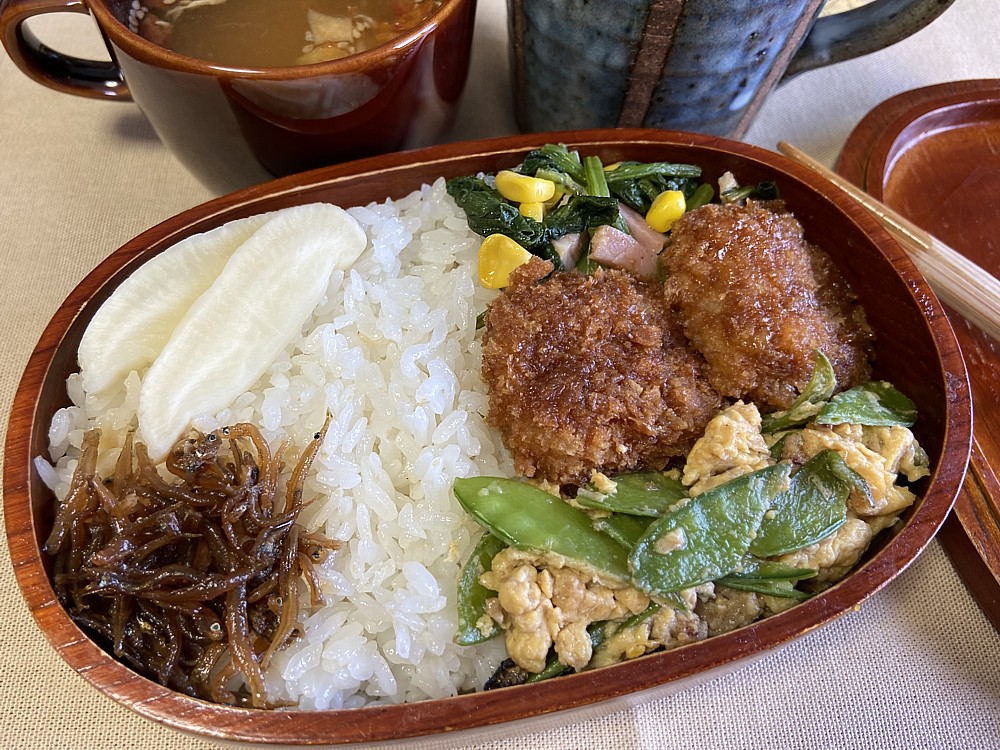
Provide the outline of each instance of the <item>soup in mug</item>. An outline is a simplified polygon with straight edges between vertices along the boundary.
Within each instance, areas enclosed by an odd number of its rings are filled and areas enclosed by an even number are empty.
[[[441,0],[144,0],[134,0],[129,16],[129,28],[150,41],[186,56],[225,66],[238,67],[284,67],[330,61],[358,53],[385,43],[419,25],[441,5]]]

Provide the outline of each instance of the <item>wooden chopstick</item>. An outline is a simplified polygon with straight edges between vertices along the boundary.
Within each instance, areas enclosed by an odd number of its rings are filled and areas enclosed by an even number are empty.
[[[779,151],[795,161],[814,170],[860,203],[904,248],[940,299],[994,339],[1000,342],[1000,280],[941,241],[792,145],[782,141],[777,146]]]

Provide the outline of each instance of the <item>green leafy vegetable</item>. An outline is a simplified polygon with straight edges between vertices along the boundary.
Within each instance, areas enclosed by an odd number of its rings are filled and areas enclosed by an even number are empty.
[[[447,182],[447,190],[466,214],[471,229],[482,236],[487,236],[498,233],[508,236],[529,251],[548,242],[548,234],[545,225],[522,215],[516,206],[508,202],[493,188],[480,178],[471,176],[453,178]]]
[[[643,163],[625,160],[606,172],[610,192],[622,202],[642,214],[647,213],[652,203],[659,194],[667,190],[681,191],[687,197],[694,194],[698,186],[697,178],[701,176],[701,168],[693,165],[656,162]]]
[[[605,170],[596,156],[580,158],[578,153],[561,144],[549,144],[527,154],[518,172],[551,180],[568,193],[575,194],[587,193],[594,196],[612,196],[644,215],[657,195],[666,190],[679,190],[689,197],[695,194],[702,169],[694,165],[665,162],[648,162],[626,161],[616,164],[614,168]],[[597,166],[602,172],[601,176],[596,173]],[[711,191],[706,201],[711,200]],[[592,160],[588,167],[588,159]]]
[[[712,186],[707,183],[701,183],[687,199],[686,204],[686,213],[711,202],[714,197],[715,192]]]
[[[648,162],[624,161],[618,163],[608,174],[609,183],[618,184],[643,178],[660,177],[670,179],[680,178],[684,179],[697,178],[701,176],[702,172],[701,168],[693,165],[664,162]]]
[[[722,203],[736,203],[741,202],[747,199],[752,199],[760,201],[780,199],[780,193],[776,184],[772,181],[762,181],[755,185],[740,186],[723,191],[720,197]]]
[[[557,270],[563,270],[561,261],[551,246],[551,241],[572,233],[576,233],[605,224],[620,222],[618,203],[614,198],[584,195],[574,196],[548,212],[542,222],[523,216],[515,205],[507,201],[493,188],[480,178],[467,176],[449,180],[447,184],[448,191],[465,213],[471,229],[482,236],[501,234],[508,236],[530,252],[553,262]]]
[[[697,193],[700,167],[685,164],[624,162],[606,171],[600,158],[592,155],[581,159],[578,153],[558,144],[549,144],[528,153],[521,165],[514,169],[519,173],[549,180],[555,184],[560,199],[546,211],[541,222],[523,215],[516,204],[507,200],[486,180],[477,176],[462,176],[447,181],[447,190],[465,213],[471,230],[484,237],[499,233],[509,237],[534,255],[552,262],[556,270],[568,270],[551,242],[567,235],[592,231],[607,224],[628,234],[628,226],[620,214],[620,201],[645,215],[655,197],[665,190],[681,190],[688,199]],[[578,270],[590,272],[592,264],[586,253],[578,264]],[[703,192],[698,200],[711,200],[711,191],[706,198]]]
[[[588,156],[583,159],[585,182],[588,195],[607,198],[611,196],[604,170],[603,164],[599,158],[595,156]]]
[[[583,195],[587,194],[586,187],[575,180],[568,174],[550,169],[541,168],[537,170],[534,176],[541,179],[547,179],[555,184],[557,192],[563,195]]]
[[[536,176],[539,170],[549,170],[566,174],[576,182],[581,184],[585,182],[583,164],[577,152],[571,151],[565,146],[561,144],[548,144],[528,153],[517,171],[526,174]]]
[[[581,195],[570,198],[567,203],[555,207],[546,214],[543,224],[546,230],[548,239],[557,239],[564,235],[595,228],[603,224],[613,224],[619,220],[619,209],[617,201],[613,199],[587,195]]]

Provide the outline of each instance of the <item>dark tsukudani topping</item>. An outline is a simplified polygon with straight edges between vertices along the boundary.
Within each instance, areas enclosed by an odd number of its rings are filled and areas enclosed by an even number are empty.
[[[175,479],[165,479],[150,460],[143,444],[126,439],[112,477],[104,481],[96,472],[100,431],[88,431],[68,495],[61,505],[45,548],[54,558],[54,583],[59,600],[78,624],[100,636],[117,657],[164,685],[188,695],[228,704],[270,707],[262,675],[274,653],[292,639],[298,626],[298,581],[303,578],[315,604],[322,600],[313,563],[321,563],[340,543],[305,532],[296,521],[302,506],[302,485],[327,429],[325,425],[304,451],[289,477],[283,498],[277,490],[284,446],[272,454],[256,426],[240,423],[206,435],[197,433],[175,444],[164,466]],[[246,685],[233,693],[226,684],[239,673]]]

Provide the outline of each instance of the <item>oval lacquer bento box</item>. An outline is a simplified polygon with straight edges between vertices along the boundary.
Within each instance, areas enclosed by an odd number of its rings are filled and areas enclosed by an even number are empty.
[[[224,740],[288,745],[365,743],[424,738],[464,740],[535,730],[598,714],[676,691],[745,663],[852,610],[899,574],[926,546],[949,512],[967,467],[971,432],[971,405],[964,363],[949,323],[933,293],[900,247],[862,209],[814,173],[778,155],[747,145],[706,136],[646,130],[613,130],[538,134],[454,144],[372,158],[289,177],[213,200],[155,226],[113,252],[69,295],[45,330],[30,359],[15,398],[7,435],[4,492],[7,536],[20,588],[40,628],[65,661],[96,689],[154,721],[189,732]],[[694,163],[713,181],[728,169],[744,184],[773,179],[810,240],[831,254],[855,289],[877,335],[876,377],[891,381],[916,402],[920,416],[915,432],[930,456],[933,474],[918,487],[922,498],[891,531],[881,534],[855,570],[840,583],[787,611],[732,632],[613,666],[532,684],[408,704],[333,711],[257,710],[215,705],[178,694],[140,676],[117,661],[75,625],[57,601],[50,579],[50,564],[40,548],[51,527],[55,499],[32,468],[32,458],[46,452],[48,424],[55,410],[67,404],[65,378],[76,369],[76,349],[88,320],[116,286],[138,265],[185,237],[252,214],[313,201],[329,201],[345,207],[400,197],[435,179],[516,166],[528,150],[548,142],[559,142],[599,156],[607,163],[625,159]]]

